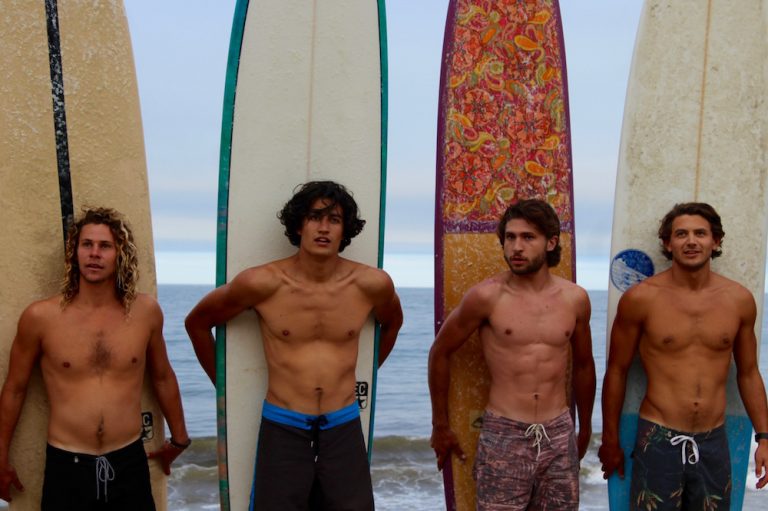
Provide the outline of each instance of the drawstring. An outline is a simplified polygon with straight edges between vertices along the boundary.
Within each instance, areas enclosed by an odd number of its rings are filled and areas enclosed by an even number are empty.
[[[312,438],[310,445],[313,449],[314,455],[314,460],[316,463],[319,455],[319,436],[320,428],[328,424],[328,421],[325,415],[320,415],[313,419],[307,418],[307,424],[311,426]]]
[[[546,438],[548,442],[552,443],[547,434],[543,424],[531,424],[527,429],[525,433],[526,438],[534,436],[534,441],[532,445],[533,447],[537,447],[537,461],[541,451],[541,444],[542,438]]]
[[[696,464],[699,460],[699,451],[697,443],[693,437],[684,435],[678,435],[669,440],[672,446],[676,446],[682,442],[681,453],[682,464],[685,465],[686,461],[690,464]],[[686,446],[690,444],[691,446],[692,454],[686,458]]]
[[[96,478],[97,500],[100,500],[100,484],[103,483],[105,502],[107,502],[107,486],[109,481],[113,481],[115,477],[115,471],[105,456],[99,456],[95,458],[96,466]]]

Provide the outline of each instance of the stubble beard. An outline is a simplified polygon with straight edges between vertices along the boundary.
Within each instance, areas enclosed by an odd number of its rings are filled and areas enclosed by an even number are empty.
[[[546,255],[540,255],[528,261],[527,265],[521,268],[514,268],[510,260],[507,261],[509,267],[513,274],[522,276],[536,273],[542,268],[546,261]]]

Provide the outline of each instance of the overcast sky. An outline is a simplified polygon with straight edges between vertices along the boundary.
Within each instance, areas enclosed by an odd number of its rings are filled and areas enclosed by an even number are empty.
[[[141,99],[150,183],[159,282],[213,282],[219,149],[223,87],[235,0],[125,0],[131,31]],[[575,188],[577,263],[580,284],[593,289],[606,289],[614,186],[626,85],[642,0],[561,0],[567,58]],[[390,0],[386,2],[389,58],[389,135],[385,265],[399,285],[430,285],[433,244],[435,164],[438,86],[447,0]]]

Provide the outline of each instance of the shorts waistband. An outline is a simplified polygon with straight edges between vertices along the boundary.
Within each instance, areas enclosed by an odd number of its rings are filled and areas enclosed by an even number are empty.
[[[485,410],[483,417],[483,430],[496,433],[509,434],[510,431],[517,431],[524,435],[533,426],[542,426],[550,437],[573,433],[574,428],[573,421],[568,410],[556,417],[541,423],[533,424],[519,421],[499,415],[489,410]]]
[[[46,455],[49,459],[53,459],[63,461],[88,462],[96,462],[97,458],[107,458],[111,460],[119,460],[124,457],[129,457],[134,456],[137,450],[145,451],[140,437],[134,441],[123,447],[100,455],[89,454],[69,451],[47,444],[46,449]]]
[[[647,428],[654,427],[663,434],[670,437],[681,436],[686,436],[694,438],[695,440],[699,442],[709,438],[714,438],[726,435],[725,424],[723,424],[707,431],[695,433],[676,430],[657,423],[640,417],[638,421],[639,426],[645,425]]]
[[[319,415],[314,415],[306,414],[283,408],[270,403],[265,400],[263,403],[262,414],[263,418],[279,424],[290,426],[306,430],[311,430],[315,428],[322,430],[326,430],[349,422],[359,417],[359,409],[357,401],[341,409],[323,414]]]

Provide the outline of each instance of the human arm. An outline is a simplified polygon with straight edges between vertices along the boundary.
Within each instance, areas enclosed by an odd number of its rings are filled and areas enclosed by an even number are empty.
[[[577,302],[577,320],[571,340],[573,359],[573,378],[572,382],[575,402],[578,414],[579,427],[578,436],[578,450],[580,459],[584,457],[590,442],[592,430],[591,421],[596,389],[596,378],[590,326],[591,306],[588,296],[584,290],[580,289],[579,298]]]
[[[733,355],[737,370],[737,381],[740,394],[755,431],[760,432],[768,432],[768,408],[763,380],[759,371],[757,359],[757,343],[754,331],[756,316],[756,308],[754,300],[749,292],[745,290],[738,302],[742,318],[737,335],[735,339]],[[757,488],[763,488],[768,482],[768,440],[759,440],[755,455],[755,474],[758,479]]]
[[[169,476],[171,463],[185,450],[179,446],[188,445],[190,440],[186,428],[180,392],[178,382],[167,355],[166,345],[162,333],[163,321],[162,312],[158,304],[152,300],[148,307],[148,313],[152,327],[151,335],[147,348],[147,365],[152,385],[160,407],[167,422],[171,434],[170,441],[166,441],[158,450],[149,453],[149,459],[158,459],[165,474]]]
[[[258,273],[265,270],[250,269],[238,275],[233,281],[210,292],[191,310],[185,320],[185,326],[199,362],[211,381],[215,386],[216,380],[216,359],[215,340],[211,330],[215,326],[222,325],[243,311],[255,305],[254,300],[259,298],[251,296],[259,289],[251,289],[258,286],[260,281]]]
[[[438,332],[429,354],[428,377],[432,407],[432,428],[431,445],[437,455],[437,468],[441,471],[453,451],[463,461],[465,457],[454,432],[450,429],[448,403],[448,396],[450,380],[450,355],[459,349],[490,315],[489,305],[490,301],[488,285],[479,284],[469,291],[456,309],[449,314]]]
[[[379,283],[376,288],[375,297],[375,303],[373,311],[375,319],[380,327],[379,336],[379,346],[378,363],[380,368],[394,347],[398,333],[403,323],[403,314],[400,301],[391,279],[387,274],[380,270],[376,270],[379,274]]]
[[[25,310],[19,321],[16,336],[12,344],[8,367],[8,373],[0,395],[0,499],[11,501],[11,485],[21,492],[24,488],[13,466],[9,463],[9,447],[21,412],[32,371],[41,354],[42,325],[41,304],[34,304]]]
[[[619,301],[617,311],[611,331],[609,355],[603,386],[602,401],[603,428],[601,444],[598,454],[606,480],[615,470],[622,479],[624,475],[624,454],[619,445],[619,421],[625,397],[627,375],[638,346],[642,325],[642,314],[639,309],[639,300],[635,298],[636,287],[626,292]]]

